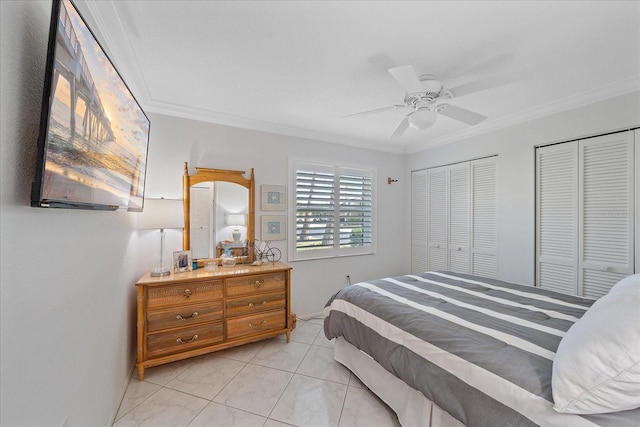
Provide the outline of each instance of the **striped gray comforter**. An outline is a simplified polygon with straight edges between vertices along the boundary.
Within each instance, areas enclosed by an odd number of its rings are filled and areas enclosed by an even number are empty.
[[[455,418],[469,426],[640,426],[640,409],[618,413],[578,416],[554,412],[551,385],[552,361],[561,339],[570,326],[580,318],[594,301],[531,287],[451,272],[428,272],[420,274],[381,279],[350,285],[337,293],[327,302],[324,325],[325,335],[330,339],[340,336],[369,355],[387,370],[423,394]]]

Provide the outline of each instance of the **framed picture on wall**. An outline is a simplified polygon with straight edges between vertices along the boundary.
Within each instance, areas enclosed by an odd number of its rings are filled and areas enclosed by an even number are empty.
[[[286,216],[282,215],[262,215],[261,218],[261,240],[266,241],[286,240]]]
[[[284,211],[286,208],[286,186],[266,185],[261,185],[261,209],[264,211]]]

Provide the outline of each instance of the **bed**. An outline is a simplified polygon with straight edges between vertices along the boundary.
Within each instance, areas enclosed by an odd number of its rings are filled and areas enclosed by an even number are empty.
[[[574,426],[640,426],[640,359],[640,275],[631,276],[618,284],[606,295],[597,301],[492,279],[443,271],[379,279],[347,286],[332,296],[325,307],[324,333],[328,339],[336,339],[334,358],[355,373],[360,380],[392,408],[403,426]]]

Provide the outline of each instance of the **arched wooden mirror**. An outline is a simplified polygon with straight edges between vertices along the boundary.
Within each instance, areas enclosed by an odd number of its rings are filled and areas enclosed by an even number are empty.
[[[226,249],[241,262],[251,262],[253,251],[248,249],[255,239],[255,211],[254,207],[255,189],[254,171],[252,167],[249,179],[244,177],[245,171],[213,169],[196,167],[196,173],[189,176],[188,163],[185,162],[183,182],[184,219],[183,250],[191,250],[193,259],[219,258]]]

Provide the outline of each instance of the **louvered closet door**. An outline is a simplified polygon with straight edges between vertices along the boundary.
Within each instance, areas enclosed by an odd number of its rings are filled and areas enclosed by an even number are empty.
[[[427,262],[428,270],[446,270],[449,268],[448,257],[448,238],[447,234],[448,226],[448,200],[447,189],[448,167],[439,167],[427,170],[428,218],[427,223],[428,242],[427,251]]]
[[[572,294],[576,292],[578,256],[578,142],[572,142],[537,149],[536,181],[537,193],[536,205],[537,239],[537,287]]]
[[[634,219],[632,213],[635,209],[634,200],[634,141],[632,132],[624,132],[580,141],[579,159],[580,165],[579,193],[581,197],[579,248],[580,267],[578,271],[579,295],[594,298],[602,296],[617,282],[634,271]]]
[[[411,235],[412,246],[411,251],[412,260],[411,269],[412,273],[420,273],[428,270],[427,259],[427,173],[424,171],[417,171],[412,173],[412,199],[411,222],[412,226]]]
[[[471,238],[472,242],[471,253],[471,273],[486,277],[497,277],[497,161],[496,157],[470,161],[471,186]]]
[[[469,230],[470,226],[470,169],[469,162],[453,165],[449,167],[449,178],[448,182],[449,194],[449,240],[448,244],[449,256],[449,269],[455,272],[470,273],[470,234]]]

